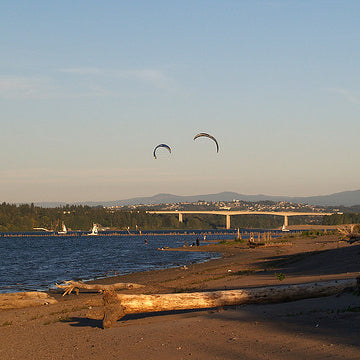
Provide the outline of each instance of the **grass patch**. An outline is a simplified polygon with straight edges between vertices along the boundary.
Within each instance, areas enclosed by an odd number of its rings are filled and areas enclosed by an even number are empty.
[[[240,244],[244,244],[248,242],[248,240],[244,239],[240,239],[234,238],[236,239],[222,240],[217,243],[217,245],[225,245]]]
[[[324,236],[326,234],[322,231],[314,230],[306,230],[308,231],[303,231],[301,235],[304,237],[316,238],[320,236]]]
[[[220,245],[229,245],[233,243],[235,241],[231,240],[223,240],[218,243]]]
[[[274,274],[276,278],[280,281],[283,281],[285,279],[285,275],[282,273],[278,273],[274,272],[276,273]]]
[[[286,243],[290,242],[288,240],[288,238],[294,238],[299,236],[296,235],[292,235],[290,236],[285,238],[281,238],[279,241],[279,243]],[[276,241],[275,242],[276,244]]]
[[[266,244],[266,242],[256,242],[248,241],[248,244],[250,248],[254,248],[262,246],[265,246]]]

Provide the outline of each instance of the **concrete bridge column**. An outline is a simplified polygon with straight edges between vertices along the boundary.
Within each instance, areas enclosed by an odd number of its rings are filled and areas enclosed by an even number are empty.
[[[226,229],[230,229],[230,215],[226,214]]]
[[[182,223],[183,223],[183,215],[184,214],[180,213],[178,215],[179,222]]]
[[[284,215],[284,226],[283,224],[284,228],[286,228],[288,227],[288,215]]]

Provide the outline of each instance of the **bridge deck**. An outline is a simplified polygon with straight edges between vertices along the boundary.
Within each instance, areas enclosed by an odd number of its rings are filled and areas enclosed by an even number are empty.
[[[226,216],[226,228],[230,230],[230,217],[234,215],[267,215],[284,216],[284,228],[288,227],[288,216],[329,216],[334,213],[306,212],[282,212],[260,211],[232,211],[228,210],[224,211],[219,210],[209,211],[181,211],[174,211],[160,210],[158,211],[147,211],[147,213],[154,214],[176,214],[179,218],[179,222],[183,222],[183,214],[202,214],[221,215]]]
[[[282,212],[260,211],[233,211],[229,210],[225,211],[218,210],[210,211],[188,211],[184,210],[176,211],[158,210],[160,211],[147,211],[147,213],[158,214],[206,214],[223,215],[227,216],[228,215],[232,216],[233,215],[242,215],[251,214],[255,215],[258,214],[267,215],[290,216],[329,216],[335,214],[333,213],[311,212]]]

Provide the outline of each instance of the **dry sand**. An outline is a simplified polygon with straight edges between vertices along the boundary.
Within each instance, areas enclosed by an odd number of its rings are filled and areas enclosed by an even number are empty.
[[[0,359],[202,359],[360,359],[360,297],[348,292],[335,296],[276,304],[258,305],[246,305],[218,310],[185,311],[129,315],[117,322],[117,327],[103,330],[101,320],[90,318],[88,314],[101,311],[102,295],[95,293],[83,292],[62,297],[60,292],[52,292],[52,296],[59,300],[57,304],[0,311]],[[191,248],[191,251],[216,251],[223,254],[222,258],[182,268],[137,273],[102,280],[103,283],[132,282],[146,285],[145,289],[123,291],[126,293],[169,293],[191,291],[234,289],[258,286],[299,283],[333,279],[354,278],[360,276],[360,243],[349,244],[333,234],[316,238],[289,238],[290,244],[253,248],[234,242],[228,245],[210,245],[198,248]],[[284,274],[284,280],[280,281],[276,274]]]

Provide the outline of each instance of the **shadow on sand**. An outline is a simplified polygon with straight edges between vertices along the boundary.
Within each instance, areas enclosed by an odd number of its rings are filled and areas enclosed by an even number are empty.
[[[257,263],[258,266],[266,270],[280,270],[290,275],[323,275],[340,274],[360,271],[360,245],[356,244],[351,246],[334,249],[319,251],[306,252],[289,255],[274,256],[266,259],[262,262]]]
[[[65,320],[62,320],[61,322],[70,324],[70,326],[77,327],[86,327],[99,328],[103,328],[102,321],[103,320],[92,319],[84,317],[72,317]]]

